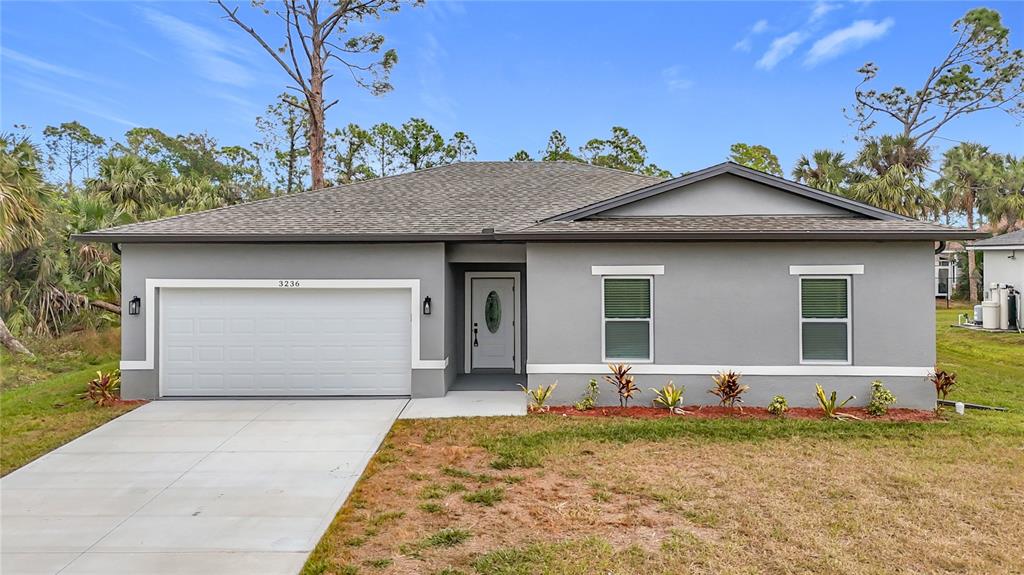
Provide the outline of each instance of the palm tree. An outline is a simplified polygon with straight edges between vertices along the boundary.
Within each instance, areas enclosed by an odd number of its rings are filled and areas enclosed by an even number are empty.
[[[5,278],[0,293],[0,308],[4,313],[0,315],[0,343],[15,353],[34,355],[11,332],[3,317],[12,310],[12,305],[3,305],[14,301],[6,299],[10,285],[15,284],[13,270],[25,253],[42,244],[46,237],[47,207],[52,203],[53,195],[51,188],[44,182],[39,167],[40,156],[37,148],[26,138],[17,139],[8,135],[0,135],[0,260]]]
[[[894,166],[902,166],[911,174],[923,181],[925,172],[931,164],[931,149],[921,146],[912,138],[904,136],[896,136],[884,135],[880,137],[868,140],[856,158],[856,163],[867,170],[876,177],[882,177]]]
[[[161,178],[156,167],[150,162],[137,156],[127,154],[118,156],[109,156],[100,160],[98,175],[86,181],[86,188],[91,192],[107,196],[113,205],[126,213],[134,216],[152,204],[161,201]]]
[[[855,162],[863,171],[861,178],[851,186],[849,195],[855,199],[894,212],[914,218],[927,218],[936,216],[942,210],[938,198],[924,186],[924,172],[932,162],[930,149],[919,146],[913,138],[886,135],[866,142]]]
[[[797,181],[826,192],[839,195],[847,195],[848,185],[852,177],[853,168],[851,164],[846,161],[843,153],[824,149],[813,151],[811,160],[802,154],[792,172],[792,177]]]
[[[6,254],[12,254],[39,244],[43,241],[43,233],[46,217],[46,206],[52,202],[53,191],[44,181],[38,167],[40,157],[38,149],[26,138],[18,139],[8,135],[0,135],[0,233],[0,251]]]
[[[888,168],[881,176],[869,178],[853,184],[850,195],[853,199],[893,212],[913,218],[930,218],[940,213],[941,207],[939,200],[932,192],[923,185],[918,176],[902,165],[897,164]]]
[[[978,198],[987,193],[992,186],[997,165],[987,147],[976,143],[962,143],[946,151],[940,171],[940,177],[935,183],[935,187],[940,193],[940,198],[948,211],[965,214],[968,228],[975,229],[975,214]],[[968,254],[969,298],[975,302],[978,297],[976,262],[972,254]]]
[[[1002,232],[1013,230],[1024,226],[1024,157],[1015,157],[1008,154],[1002,157],[997,157],[996,167],[992,188],[984,195],[979,198],[978,207],[980,212],[986,215],[995,229]]]

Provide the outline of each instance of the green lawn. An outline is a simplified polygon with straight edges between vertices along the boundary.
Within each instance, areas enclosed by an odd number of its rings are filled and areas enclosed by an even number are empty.
[[[397,423],[306,565],[304,574],[413,573],[454,575],[746,573],[1017,573],[1024,562],[1020,510],[1024,508],[1024,337],[970,332],[951,327],[958,309],[937,311],[939,367],[959,373],[960,387],[949,398],[1012,408],[1007,413],[970,411],[963,418],[947,412],[939,423],[898,423],[811,421],[691,420],[684,417],[649,420],[531,417],[405,421]]]
[[[136,404],[97,407],[90,402],[77,398],[98,370],[108,372],[117,369],[119,353],[119,330],[76,333],[56,340],[25,341],[37,357],[13,356],[5,350],[0,351],[0,426],[0,475],[4,475],[117,416],[134,408]]]

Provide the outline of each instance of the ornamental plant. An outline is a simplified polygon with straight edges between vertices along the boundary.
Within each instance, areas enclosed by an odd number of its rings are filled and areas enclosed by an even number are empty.
[[[865,410],[872,416],[881,416],[886,414],[890,405],[897,403],[897,398],[891,391],[886,388],[880,380],[872,381],[872,392],[871,399]]]
[[[620,407],[627,407],[629,399],[636,393],[640,391],[635,384],[635,377],[628,372],[633,368],[626,364],[609,364],[608,366],[612,374],[604,377],[605,381],[612,385],[614,385],[619,396]]]
[[[781,395],[775,395],[766,410],[771,414],[778,417],[782,417],[789,408],[786,399]]]
[[[548,411],[549,407],[545,404],[557,386],[557,381],[548,386],[539,385],[536,389],[531,389],[520,384],[520,388],[526,393],[530,400],[528,408],[530,412],[539,412]]]
[[[861,419],[855,416],[838,412],[838,409],[842,408],[850,401],[856,398],[852,395],[841,403],[837,403],[837,392],[833,390],[830,396],[826,396],[824,391],[820,384],[816,384],[816,396],[819,404],[826,418],[839,420],[848,419]]]
[[[653,403],[658,406],[664,407],[675,413],[681,411],[685,386],[675,386],[671,380],[667,384],[660,389],[650,388],[656,395]]]
[[[86,391],[80,394],[79,398],[91,400],[95,404],[102,407],[113,405],[119,398],[120,374],[119,369],[112,372],[106,373],[97,370],[95,378],[89,381]]]
[[[957,383],[957,374],[954,372],[950,372],[943,370],[935,370],[930,379],[933,383],[936,389],[937,395],[946,400],[947,395],[953,390]]]
[[[597,397],[600,392],[598,387],[598,383],[596,379],[590,379],[588,383],[587,389],[584,393],[583,397],[574,405],[575,409],[579,411],[585,411],[593,409],[596,405]]]
[[[742,403],[742,394],[749,390],[749,386],[744,385],[740,385],[741,374],[731,370],[720,373],[712,378],[715,386],[708,392],[719,397],[719,402],[722,407],[735,407],[735,403]]]

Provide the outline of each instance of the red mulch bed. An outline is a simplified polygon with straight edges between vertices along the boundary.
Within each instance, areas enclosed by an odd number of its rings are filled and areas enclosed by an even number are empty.
[[[776,417],[768,412],[766,408],[760,407],[729,408],[725,407],[692,405],[684,408],[685,414],[673,414],[668,409],[638,406],[624,407],[597,407],[591,410],[580,411],[571,406],[552,406],[546,413],[552,415],[587,417],[627,417],[643,419],[653,419],[671,417],[706,419],[714,419],[726,417],[732,417],[740,419],[771,419]],[[933,411],[898,408],[889,409],[886,415],[878,417],[871,416],[862,408],[845,408],[838,411],[869,421],[929,422],[939,420],[938,416]],[[822,411],[817,408],[794,407],[789,409],[783,417],[797,419],[823,419]]]

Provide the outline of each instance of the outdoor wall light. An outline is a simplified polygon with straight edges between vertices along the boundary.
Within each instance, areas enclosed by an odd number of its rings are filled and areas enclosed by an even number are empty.
[[[431,315],[431,297],[427,296],[423,301],[423,315]]]
[[[129,315],[135,316],[140,314],[141,300],[138,296],[135,296],[129,301],[128,310]]]

